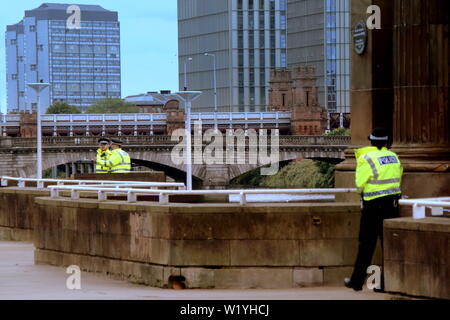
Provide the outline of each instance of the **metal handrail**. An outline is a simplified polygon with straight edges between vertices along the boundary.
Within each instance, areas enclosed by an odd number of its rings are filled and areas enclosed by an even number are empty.
[[[40,179],[30,178],[10,177],[1,177],[1,186],[4,187],[8,186],[8,181],[18,181],[18,188],[24,188],[26,182],[37,182],[37,188],[42,189],[45,183],[55,183],[59,186],[62,186],[67,183],[81,185],[91,184],[95,186],[109,186],[113,187],[115,186],[120,187],[125,186],[129,187],[134,186],[149,187],[153,187],[157,188],[162,187],[174,187],[182,190],[186,187],[183,183],[161,182],[119,181],[97,180],[79,180],[57,179]]]
[[[413,207],[413,219],[422,219],[426,218],[426,211],[425,213],[426,208],[431,208],[432,212],[432,216],[444,216],[444,208],[450,208],[450,197],[442,197],[440,198],[433,198],[411,199],[403,199],[399,200],[399,205],[407,205]]]
[[[79,193],[85,191],[98,192],[98,201],[106,201],[108,194],[117,194],[119,193],[126,194],[128,202],[137,202],[137,195],[157,195],[159,198],[159,204],[166,205],[170,203],[169,198],[170,195],[238,195],[240,205],[244,205],[248,202],[246,196],[250,194],[325,194],[348,193],[355,193],[357,189],[261,189],[239,190],[156,190],[125,188],[112,189],[103,187],[81,186],[49,186],[52,198],[59,198],[59,191],[71,191],[71,199],[79,199]]]

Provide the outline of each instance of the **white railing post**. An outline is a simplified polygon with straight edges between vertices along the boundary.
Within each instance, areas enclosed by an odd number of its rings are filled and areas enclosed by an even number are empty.
[[[98,201],[105,201],[107,200],[107,196],[106,192],[102,191],[98,191]]]
[[[169,195],[164,193],[160,193],[159,196],[159,204],[163,205],[167,205],[169,202]]]
[[[51,188],[50,197],[54,199],[59,197],[59,191],[55,188]]]
[[[37,188],[39,189],[43,189],[44,187],[44,182],[40,181],[37,181]]]
[[[137,201],[137,196],[135,192],[129,191],[128,190],[127,197],[127,201],[131,203],[132,201],[133,203]]]
[[[72,189],[71,192],[71,199],[74,200],[78,200],[80,198],[79,193],[79,191],[77,190]]]
[[[414,204],[413,207],[413,218],[416,219],[422,219],[426,217],[426,216],[425,212],[426,208],[425,206],[421,206],[418,204]]]
[[[8,185],[8,180],[3,178],[2,176],[1,181],[1,186],[3,187],[7,187]]]
[[[241,205],[246,205],[247,203],[247,201],[245,192],[240,192],[239,197],[240,206]]]
[[[20,179],[18,181],[18,187],[21,188],[25,188],[25,181],[24,181]]]

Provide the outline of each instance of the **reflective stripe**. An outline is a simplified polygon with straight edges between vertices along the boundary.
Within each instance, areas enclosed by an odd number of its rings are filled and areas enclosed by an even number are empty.
[[[364,197],[373,197],[383,195],[393,194],[397,193],[401,193],[401,189],[399,188],[394,188],[394,189],[378,191],[374,192],[366,193],[363,194]]]
[[[402,181],[399,179],[386,179],[384,180],[371,180],[367,182],[370,184],[381,185],[386,184],[399,183]]]
[[[113,173],[119,171],[130,172],[130,169],[117,169],[110,171]]]
[[[377,180],[378,180],[378,172],[375,164],[369,156],[365,155],[364,158],[369,164],[371,168],[374,175],[374,179]]]

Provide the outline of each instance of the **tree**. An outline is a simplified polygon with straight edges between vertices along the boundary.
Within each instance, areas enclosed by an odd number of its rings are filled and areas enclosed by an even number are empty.
[[[76,107],[60,101],[56,101],[47,109],[46,114],[81,114],[80,110]]]
[[[105,99],[98,100],[93,104],[87,108],[86,113],[91,114],[98,114],[119,113],[139,113],[139,108],[134,105],[130,103],[126,102],[119,98],[107,98]]]

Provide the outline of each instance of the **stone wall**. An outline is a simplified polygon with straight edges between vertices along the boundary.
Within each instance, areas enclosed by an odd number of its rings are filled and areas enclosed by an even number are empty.
[[[450,299],[450,219],[433,217],[420,220],[415,220],[408,218],[393,219],[385,222],[384,236],[385,242],[384,256],[385,274],[385,286],[387,292],[411,296],[444,299]]]
[[[61,199],[38,198],[35,219],[36,223],[35,242],[36,249],[35,262],[60,266],[79,265],[82,270],[99,272],[135,282],[158,287],[168,287],[171,277],[184,278],[187,288],[286,288],[327,284],[342,285],[342,277],[350,275],[356,254],[359,225],[359,204],[270,204],[241,206],[234,204],[173,204],[169,207],[151,203],[130,204],[118,201],[109,203],[88,199],[74,201]]]
[[[36,206],[34,201],[36,197],[50,196],[50,191],[45,190],[10,188],[0,188],[0,240],[5,241],[33,241],[34,218],[34,210]]]

